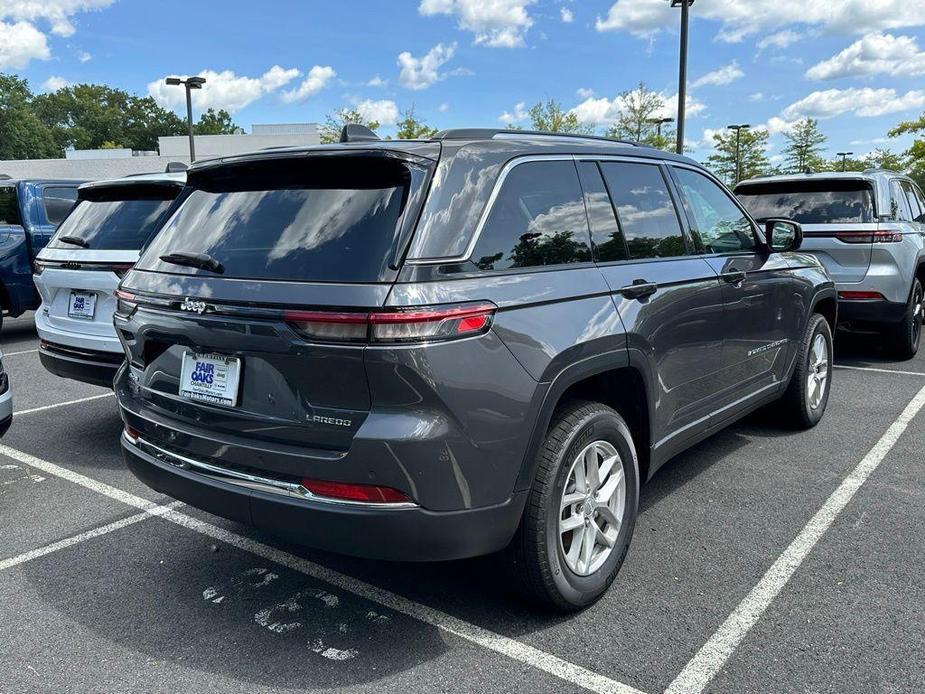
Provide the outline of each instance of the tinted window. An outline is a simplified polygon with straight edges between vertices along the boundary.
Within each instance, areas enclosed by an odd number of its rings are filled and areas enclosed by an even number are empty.
[[[782,218],[790,219],[803,224],[850,223],[868,223],[876,221],[871,186],[864,181],[821,181],[773,182],[741,186],[736,189],[736,195],[755,219]]]
[[[907,200],[909,208],[911,212],[911,216],[914,221],[921,221],[923,218],[923,211],[916,196],[911,183],[907,181],[902,181],[901,184]]]
[[[579,162],[578,167],[588,213],[595,259],[602,262],[625,260],[629,257],[624,238],[618,226],[612,204],[597,164],[592,162]]]
[[[0,186],[0,225],[21,225],[22,223],[18,201],[17,190],[15,186]]]
[[[207,254],[223,266],[225,277],[288,280],[361,282],[381,280],[388,272],[412,178],[408,165],[387,158],[319,157],[317,161],[271,161],[227,167],[197,175],[191,192],[146,251],[138,267],[171,273],[212,274],[208,271],[161,261],[160,256],[171,253]]]
[[[705,251],[709,253],[724,253],[753,250],[756,246],[751,223],[722,188],[712,180],[698,172],[681,168],[674,168],[684,206],[696,230]]]
[[[687,254],[678,217],[666,183],[659,167],[654,165],[618,162],[603,162],[601,166],[631,258],[671,257]]]
[[[570,161],[526,162],[513,168],[507,175],[495,200],[471,258],[481,270],[493,270],[566,264],[591,260],[587,217],[575,165]]]
[[[892,219],[900,221],[911,221],[912,217],[906,197],[899,180],[892,180],[890,184],[891,196],[891,208],[890,212]]]
[[[77,189],[74,187],[45,187],[43,191],[43,200],[46,217],[49,223],[56,226],[59,225],[73,206],[77,198]]]
[[[139,250],[164,221],[169,208],[179,191],[177,187],[155,186],[146,187],[134,186],[130,189],[125,187],[103,191],[92,191],[92,198],[81,200],[60,226],[49,244],[51,248],[66,249],[85,248],[95,250]],[[84,244],[62,241],[62,238],[83,240]]]
[[[916,185],[912,184],[913,193],[918,201],[919,207],[922,211],[922,216],[917,219],[920,223],[925,223],[925,198],[920,188]]]

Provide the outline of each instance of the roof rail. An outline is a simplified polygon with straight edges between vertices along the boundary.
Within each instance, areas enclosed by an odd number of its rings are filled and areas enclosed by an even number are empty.
[[[493,139],[499,136],[522,137],[562,138],[603,142],[633,146],[641,146],[637,142],[593,135],[532,130],[480,128],[461,128],[440,131],[432,137],[437,140],[477,139]]]
[[[12,177],[7,174],[4,174],[0,173],[0,180],[12,180]]]
[[[906,175],[889,168],[882,167],[874,167],[866,169],[861,173],[865,174],[884,173]]]

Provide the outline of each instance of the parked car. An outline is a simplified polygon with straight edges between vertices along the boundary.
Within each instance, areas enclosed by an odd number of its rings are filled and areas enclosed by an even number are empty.
[[[12,391],[8,374],[6,372],[2,362],[2,353],[0,353],[0,438],[8,431],[13,418],[12,399]]]
[[[923,317],[923,286],[925,282],[925,196],[913,180],[894,171],[869,170],[864,172],[826,173],[757,178],[739,184],[734,191],[756,219],[784,216],[801,222],[804,233],[803,249],[819,258],[837,284],[840,324],[844,327],[879,331],[898,357],[907,359],[915,356],[920,342]]]
[[[39,358],[47,370],[56,375],[112,388],[113,377],[126,356],[114,329],[112,318],[116,303],[114,292],[120,280],[138,259],[141,248],[152,239],[168,216],[185,183],[186,173],[159,173],[93,182],[79,186],[77,204],[36,260],[34,281],[43,302],[36,315],[36,326],[40,339]]]
[[[627,142],[511,131],[451,130],[426,141],[380,141],[362,128],[347,128],[341,145],[266,151],[192,166],[188,196],[119,287],[115,324],[128,356],[114,383],[125,425],[122,443],[126,464],[146,484],[192,505],[326,550],[391,560],[445,560],[504,551],[526,594],[562,610],[579,609],[597,600],[613,580],[629,547],[637,512],[639,485],[675,454],[757,408],[780,399],[778,408],[806,428],[820,421],[830,392],[835,288],[816,258],[799,252],[800,225],[779,219],[759,228],[719,181],[692,160]]]
[[[15,180],[4,177],[0,179],[0,308],[0,326],[2,326],[2,314],[16,317],[27,311],[38,308],[40,301],[32,280],[32,263],[37,253],[46,245],[57,226],[70,210],[76,199],[78,186],[83,181],[41,179]]]

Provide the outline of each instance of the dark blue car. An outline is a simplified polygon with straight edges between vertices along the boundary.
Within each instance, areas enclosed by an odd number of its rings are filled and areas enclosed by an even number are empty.
[[[72,208],[77,196],[77,188],[83,181],[71,180],[31,179],[17,180],[0,178],[0,303],[2,314],[16,317],[27,311],[37,309],[41,301],[32,281],[32,263],[37,253],[47,244],[58,225]]]

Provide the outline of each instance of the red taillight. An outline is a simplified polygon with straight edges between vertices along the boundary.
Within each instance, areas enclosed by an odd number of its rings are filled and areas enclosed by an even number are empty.
[[[838,291],[838,298],[844,300],[883,300],[884,296],[880,293],[875,291]]]
[[[134,294],[121,290],[116,290],[113,294],[117,301],[116,313],[126,316],[130,316],[137,308],[136,297]]]
[[[300,484],[311,493],[326,498],[354,502],[391,504],[398,503],[412,503],[411,499],[400,491],[393,488],[374,485],[351,484],[310,479],[301,479]]]
[[[902,242],[904,236],[901,232],[890,230],[880,230],[878,231],[841,231],[835,233],[835,237],[839,240],[848,243],[866,244],[871,243],[889,243]]]
[[[445,340],[481,334],[488,330],[497,307],[488,301],[480,303],[432,307],[424,307],[366,312],[283,311],[283,319],[308,338],[314,340],[344,342],[411,342]]]
[[[135,429],[127,424],[124,427],[124,433],[127,438],[133,443],[137,443],[138,439],[140,436],[140,432]]]
[[[112,266],[112,270],[120,279],[124,277],[134,266],[134,264],[129,263],[125,264],[115,264]]]

